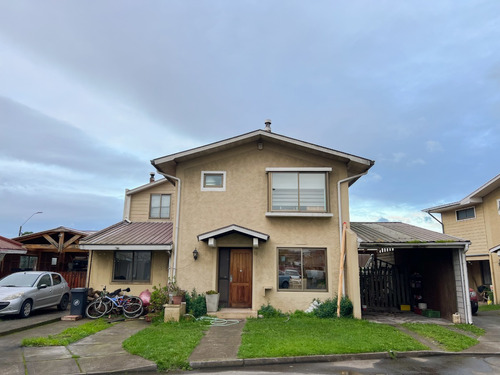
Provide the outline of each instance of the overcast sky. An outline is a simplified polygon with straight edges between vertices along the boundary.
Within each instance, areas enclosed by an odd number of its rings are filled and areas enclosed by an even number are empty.
[[[148,183],[151,159],[263,128],[265,118],[271,118],[273,132],[374,160],[376,165],[350,189],[352,221],[400,221],[440,231],[440,226],[421,209],[460,200],[499,173],[500,117],[500,1],[183,1],[0,1],[0,236],[16,237],[20,227],[34,212],[43,211],[24,224],[23,231],[40,231],[62,226],[83,230],[99,230],[122,219],[124,190]]]

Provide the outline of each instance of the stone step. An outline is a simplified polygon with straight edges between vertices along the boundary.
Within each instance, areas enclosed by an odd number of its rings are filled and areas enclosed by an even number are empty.
[[[252,317],[256,318],[257,316],[257,312],[256,310],[248,309],[228,308],[224,308],[214,313],[210,313],[210,315],[214,315],[218,318],[225,319],[244,319]]]

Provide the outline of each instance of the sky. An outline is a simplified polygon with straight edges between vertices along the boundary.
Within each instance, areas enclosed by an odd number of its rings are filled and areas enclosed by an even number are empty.
[[[0,236],[16,237],[22,224],[22,231],[41,231],[63,226],[81,230],[100,230],[123,219],[124,191],[148,183],[152,159],[264,128],[264,119],[272,119],[272,132],[374,160],[376,165],[350,188],[351,221],[399,221],[439,231],[442,226],[421,210],[433,206],[458,201],[500,173],[498,147],[500,143],[500,2],[496,1],[262,1],[127,1],[0,1]]]

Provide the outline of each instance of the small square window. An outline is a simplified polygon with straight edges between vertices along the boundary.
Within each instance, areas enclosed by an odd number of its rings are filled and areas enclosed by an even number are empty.
[[[201,182],[201,191],[225,191],[226,172],[222,171],[202,171]]]
[[[149,217],[152,218],[166,219],[170,218],[170,214],[171,196],[168,194],[151,194],[150,205],[150,212]]]
[[[476,218],[475,217],[475,211],[474,207],[464,209],[456,211],[456,215],[457,221]]]

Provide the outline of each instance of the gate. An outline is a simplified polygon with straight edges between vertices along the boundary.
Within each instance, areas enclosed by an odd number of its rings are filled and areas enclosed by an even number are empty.
[[[390,263],[385,262],[377,259],[372,262],[369,267],[360,267],[360,276],[361,302],[364,308],[370,311],[384,311],[399,310],[401,305],[410,305],[411,298],[410,293],[409,275],[407,271]]]

